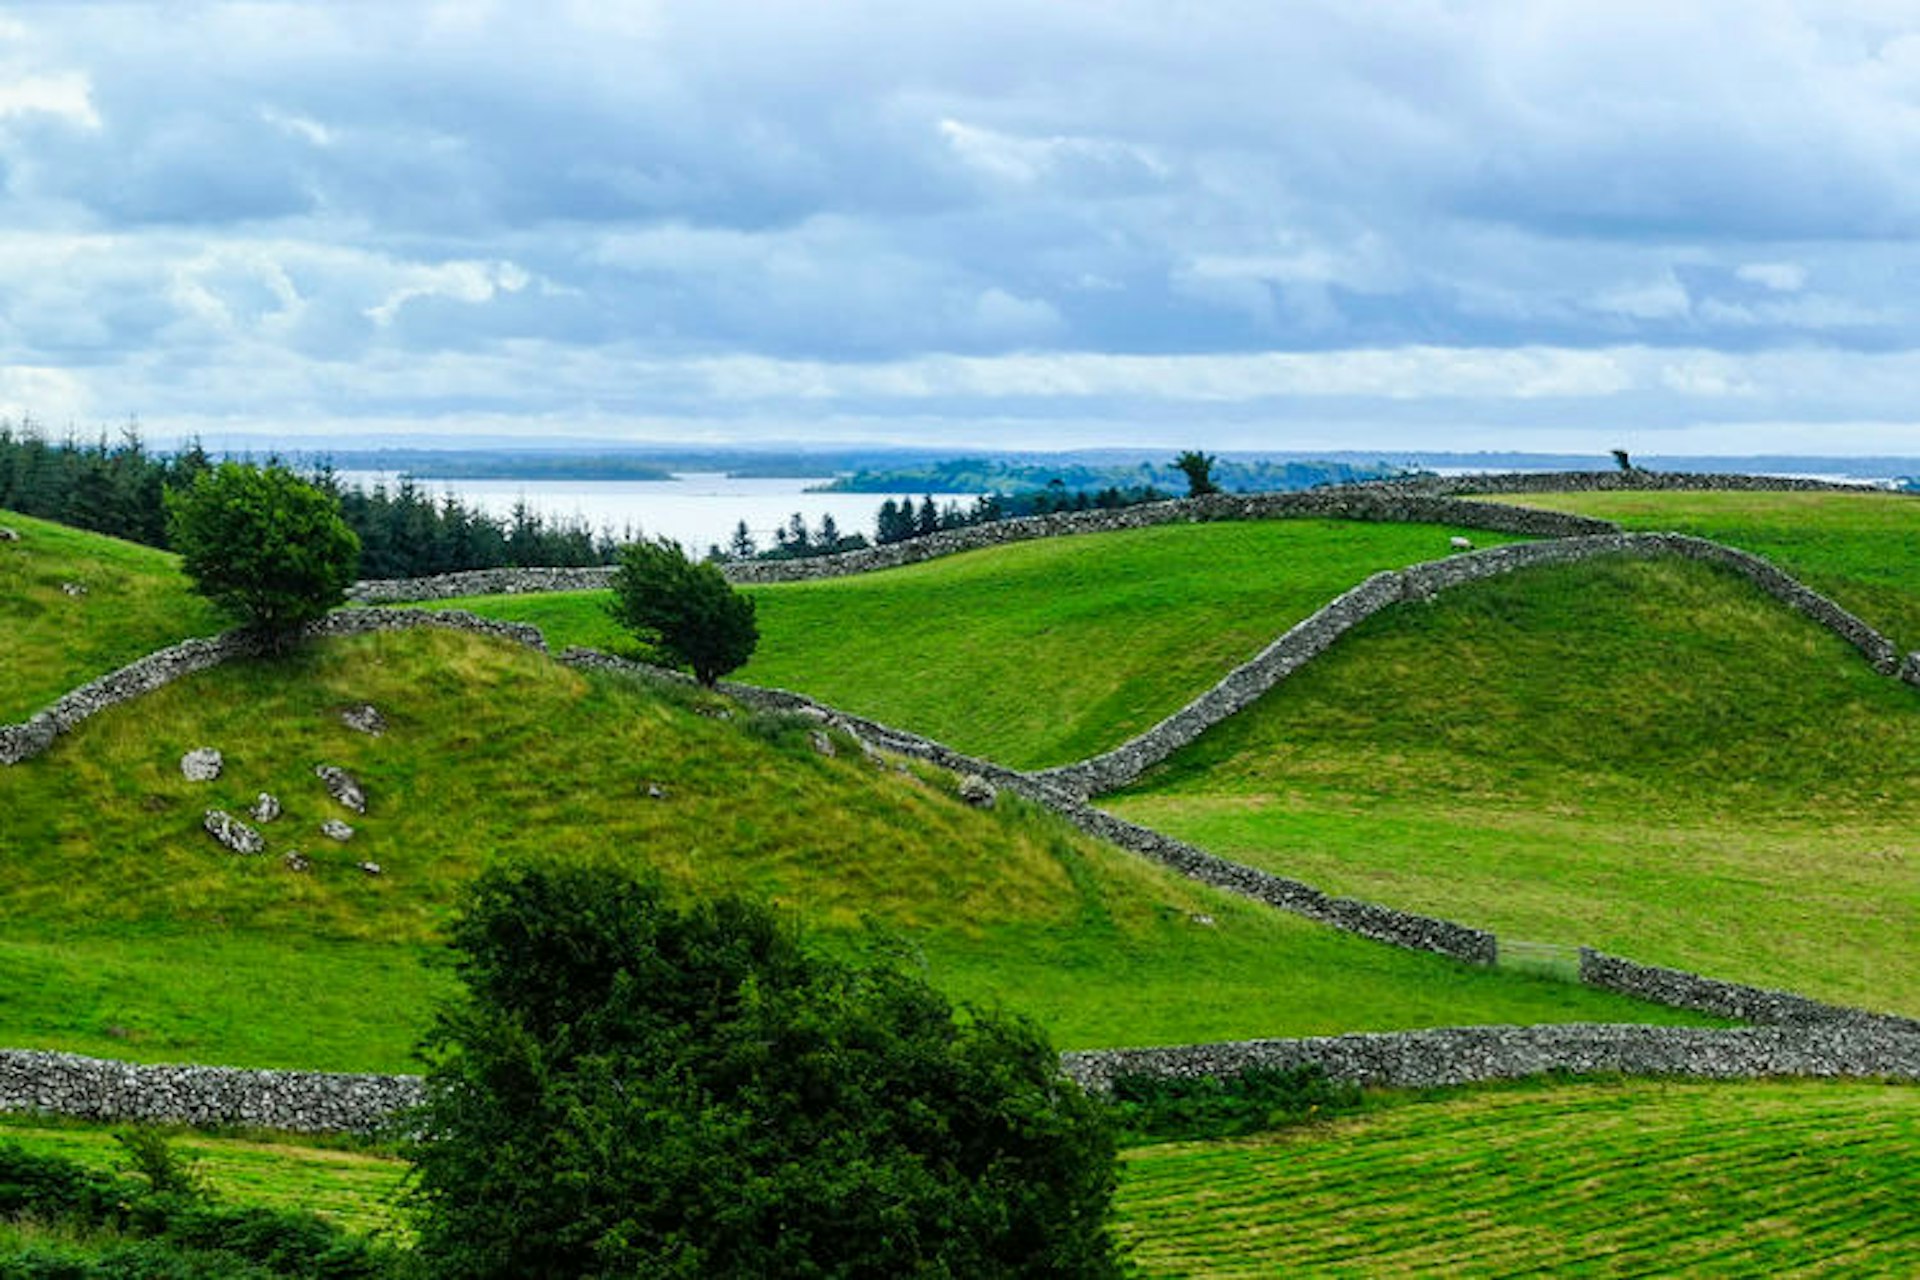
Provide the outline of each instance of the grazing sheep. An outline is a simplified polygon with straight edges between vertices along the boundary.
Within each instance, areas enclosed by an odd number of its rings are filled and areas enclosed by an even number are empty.
[[[1462,536],[1452,536],[1449,540],[1449,544],[1452,549],[1458,551],[1472,550],[1474,544],[1469,538]]]

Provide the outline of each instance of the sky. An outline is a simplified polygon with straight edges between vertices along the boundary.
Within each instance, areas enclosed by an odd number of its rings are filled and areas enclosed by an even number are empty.
[[[0,418],[88,436],[136,422],[147,438],[313,442],[588,437],[633,442],[892,444],[1018,449],[1144,447],[1920,455],[1920,3],[1835,0],[1318,3],[1312,0],[513,1],[328,0],[308,3],[0,4]]]

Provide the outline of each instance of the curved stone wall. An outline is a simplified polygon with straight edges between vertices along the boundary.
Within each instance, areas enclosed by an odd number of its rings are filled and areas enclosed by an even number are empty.
[[[60,734],[95,714],[158,689],[181,678],[240,657],[255,656],[261,652],[259,638],[253,633],[238,629],[214,637],[189,640],[158,651],[72,691],[22,724],[0,726],[0,764],[11,765],[43,753]],[[506,623],[457,610],[358,609],[334,612],[303,629],[304,638],[318,638],[428,627],[458,630],[509,640],[545,652],[545,639],[537,628],[523,624]]]
[[[1020,518],[927,535],[877,547],[797,560],[727,562],[721,567],[729,580],[742,585],[834,578],[893,568],[982,548],[1043,538],[1125,530],[1177,523],[1322,518],[1438,524],[1552,538],[1611,532],[1618,527],[1605,520],[1507,505],[1459,500],[1436,495],[1359,486],[1281,494],[1219,495],[1146,504],[1110,511],[1086,511]],[[350,601],[372,605],[487,595],[604,589],[611,583],[613,566],[569,569],[490,569],[419,578],[361,581],[348,592]]]
[[[1191,703],[1124,744],[1085,761],[1041,771],[1037,777],[1081,796],[1097,795],[1124,786],[1222,721],[1243,711],[1365,619],[1402,600],[1425,600],[1465,583],[1525,568],[1568,564],[1608,556],[1673,556],[1722,565],[1742,574],[1763,591],[1848,641],[1882,674],[1906,676],[1896,646],[1848,610],[1808,588],[1761,557],[1697,537],[1657,533],[1611,534],[1500,546],[1379,573],[1299,623]]]
[[[1675,969],[1645,965],[1583,947],[1579,951],[1579,979],[1583,984],[1674,1007],[1689,1009],[1747,1022],[1791,1026],[1830,1024],[1876,1025],[1920,1036],[1920,1021],[1820,1002],[1799,995],[1718,980]]]
[[[1437,1087],[1522,1078],[1557,1072],[1734,1079],[1781,1077],[1863,1078],[1920,1081],[1920,1036],[1880,1027],[1837,1025],[1711,1029],[1608,1024],[1551,1024],[1525,1027],[1485,1026],[1156,1048],[1078,1052],[1061,1055],[1064,1072],[1092,1090],[1105,1090],[1116,1075],[1133,1074],[1171,1078],[1228,1077],[1255,1067],[1285,1069],[1318,1063],[1335,1080],[1376,1087]]]
[[[1725,473],[1664,472],[1641,470],[1624,471],[1612,470],[1578,472],[1525,472],[1474,474],[1409,481],[1366,482],[1370,486],[1459,495],[1489,495],[1558,492],[1635,491],[1695,491],[1728,490],[1750,492],[1892,492],[1871,485],[1789,477]]]

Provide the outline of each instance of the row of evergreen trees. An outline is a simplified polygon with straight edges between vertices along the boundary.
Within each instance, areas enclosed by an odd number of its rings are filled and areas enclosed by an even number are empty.
[[[1069,491],[1058,481],[1042,490],[1010,495],[995,493],[982,494],[965,506],[953,499],[938,505],[931,495],[923,495],[917,504],[912,498],[886,499],[878,510],[873,539],[859,533],[842,534],[832,514],[823,515],[818,528],[810,528],[801,513],[794,513],[787,524],[774,531],[775,546],[762,548],[743,521],[738,524],[727,547],[710,547],[709,559],[780,560],[829,555],[1017,517],[1092,510],[1111,510],[1172,497],[1152,486],[1105,488],[1091,493],[1084,489]]]
[[[434,495],[409,478],[368,490],[344,483],[329,468],[321,468],[307,478],[340,501],[344,518],[361,540],[360,576],[372,578],[418,576],[476,568],[611,564],[621,540],[605,529],[596,533],[579,522],[551,522],[521,504],[505,519],[467,505],[451,494]],[[197,441],[172,454],[149,452],[135,429],[124,429],[118,439],[49,441],[32,423],[0,422],[0,507],[157,547],[167,547],[164,492],[189,485],[214,463]]]

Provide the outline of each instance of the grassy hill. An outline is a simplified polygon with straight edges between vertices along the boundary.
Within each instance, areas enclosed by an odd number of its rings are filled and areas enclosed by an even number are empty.
[[[190,593],[175,556],[139,545],[0,510],[0,524],[21,534],[21,540],[0,542],[0,662],[0,722],[18,722],[73,688],[164,646],[189,637],[216,633],[227,625],[211,605]],[[70,583],[85,590],[75,595],[64,589]]]
[[[0,1042],[134,1057],[331,1068],[401,1069],[442,975],[427,964],[458,885],[491,858],[605,859],[654,867],[690,892],[745,891],[785,902],[838,948],[899,947],[949,991],[1034,1013],[1064,1045],[1146,1043],[1434,1023],[1657,1017],[1661,1012],[1549,982],[1484,971],[1366,943],[1205,890],[1075,834],[1057,820],[1009,799],[989,815],[959,803],[948,778],[875,767],[844,742],[831,760],[810,748],[806,724],[747,717],[722,720],[628,682],[576,673],[524,649],[456,634],[412,632],[325,643],[282,663],[229,664],[92,719],[41,757],[0,772],[0,854],[8,868],[0,909]],[[198,828],[205,807],[242,811],[265,789],[285,804],[265,858],[229,856]],[[339,809],[311,773],[320,761],[353,771],[371,798],[364,819]],[[177,767],[181,753],[205,744],[226,752],[226,773],[214,784],[187,783]],[[377,740],[345,728],[336,710],[371,700],[393,726]],[[323,818],[347,817],[359,833],[342,847],[316,831]],[[281,865],[289,847],[313,860],[306,874]]]
[[[1908,651],[1920,650],[1920,498],[1883,493],[1667,492],[1620,492],[1518,495],[1506,501],[1611,519],[1632,530],[1679,531],[1723,542],[1763,555],[1863,618]]]
[[[1694,1084],[1631,1082],[1468,1092],[1390,1107],[1375,1114],[1233,1142],[1169,1145],[1129,1151],[1119,1194],[1119,1224],[1143,1276],[1636,1274],[1909,1274],[1920,1236],[1912,1207],[1920,1192],[1920,1091],[1899,1086],[1821,1083]]]
[[[929,735],[964,751],[1023,768],[1071,762],[1115,745],[1176,710],[1292,625],[1374,572],[1446,555],[1453,529],[1439,526],[1327,521],[1276,521],[1163,527],[1027,542],[851,578],[753,588],[763,640],[752,662],[734,676],[747,683],[799,690],[837,707]],[[602,592],[561,596],[504,596],[451,602],[490,616],[538,624],[557,648],[572,644],[614,649],[631,642],[601,611]],[[1514,540],[1498,534],[1470,533],[1481,546]]]
[[[1377,615],[1252,709],[1211,732],[1108,804],[1122,814],[1222,853],[1339,891],[1492,928],[1508,938],[1595,945],[1624,955],[1874,1007],[1920,1014],[1920,694],[1871,672],[1849,647],[1724,571],[1686,562],[1618,560],[1516,573]]]

